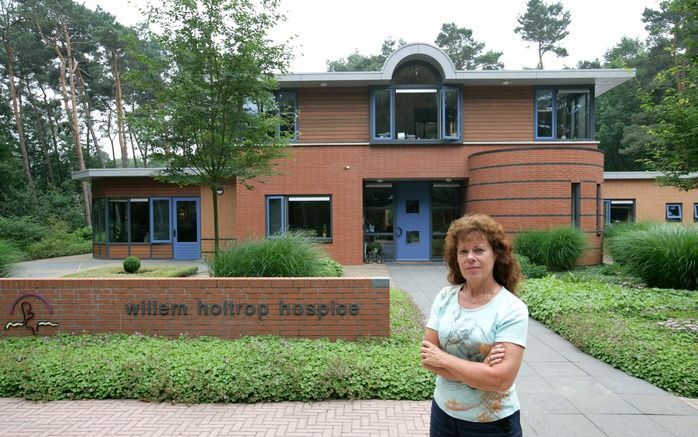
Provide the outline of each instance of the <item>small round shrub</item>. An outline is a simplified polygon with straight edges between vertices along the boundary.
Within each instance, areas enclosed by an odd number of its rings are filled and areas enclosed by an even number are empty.
[[[343,266],[339,263],[333,259],[329,258],[325,258],[320,260],[320,264],[322,265],[322,269],[321,276],[334,277],[339,277],[343,276],[344,272]]]
[[[519,254],[514,254],[521,268],[521,271],[524,277],[529,279],[538,278],[546,277],[549,273],[548,269],[545,266],[532,263],[526,256]]]
[[[655,224],[644,230],[640,230],[625,232],[610,238],[608,242],[613,257],[615,261],[625,266],[634,274],[638,276],[650,287],[698,290],[698,226],[694,225],[685,227],[679,224]]]
[[[123,262],[123,267],[125,272],[130,273],[136,273],[140,269],[141,263],[140,259],[138,257],[132,256],[128,256],[130,257],[125,258]]]
[[[545,266],[549,270],[555,272],[566,271],[573,268],[586,247],[586,236],[580,229],[572,227],[562,227],[544,231],[529,231],[518,234],[515,241],[515,252],[528,258],[532,263]]]
[[[21,255],[20,251],[15,248],[14,245],[9,242],[4,240],[0,240],[0,278],[5,277],[11,276],[13,264],[21,259]]]

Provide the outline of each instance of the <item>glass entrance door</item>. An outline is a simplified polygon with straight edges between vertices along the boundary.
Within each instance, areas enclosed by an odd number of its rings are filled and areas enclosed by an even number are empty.
[[[199,203],[198,199],[174,199],[173,205],[174,211],[173,215],[174,221],[173,242],[175,259],[198,259],[201,257],[200,246],[200,231],[199,208]]]
[[[396,211],[396,219],[394,237],[396,248],[396,260],[423,261],[430,260],[430,245],[431,241],[430,224],[431,207],[430,202],[430,182],[406,182],[395,184],[396,201],[395,205]]]

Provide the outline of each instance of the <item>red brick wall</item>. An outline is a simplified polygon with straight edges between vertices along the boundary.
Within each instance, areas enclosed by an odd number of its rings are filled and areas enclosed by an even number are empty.
[[[602,240],[601,236],[603,208],[601,201],[597,203],[596,192],[597,184],[603,184],[603,153],[593,148],[585,147],[535,146],[514,148],[479,153],[469,156],[470,176],[467,188],[466,212],[478,212],[490,214],[510,233],[533,229],[549,229],[555,227],[571,225],[571,183],[580,183],[580,227],[588,237],[588,247],[581,264],[599,264],[602,258]]]
[[[249,335],[275,335],[291,337],[342,339],[352,340],[364,336],[389,336],[389,285],[387,279],[343,278],[261,278],[257,279],[235,278],[182,278],[168,279],[0,279],[0,319],[3,327],[1,336],[29,336],[33,332],[25,326],[11,326],[22,323],[26,314],[34,315],[25,325],[35,327],[37,335],[52,335],[58,333],[101,333],[106,332],[139,333],[172,337],[183,335],[234,338]],[[172,314],[174,304],[187,306],[186,314]],[[127,315],[127,305],[143,305],[138,307],[138,315]],[[320,304],[329,314],[319,317]],[[207,316],[200,308],[200,303],[206,305]],[[288,304],[288,313],[279,303]],[[311,304],[315,314],[308,314]],[[301,308],[303,315],[293,314]],[[153,315],[142,315],[149,310]]]

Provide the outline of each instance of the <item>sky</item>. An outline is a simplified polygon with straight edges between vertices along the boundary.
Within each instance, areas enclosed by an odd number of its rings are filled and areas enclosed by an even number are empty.
[[[472,29],[474,39],[485,43],[485,50],[503,51],[502,61],[508,71],[535,67],[538,61],[535,47],[524,41],[513,30],[517,25],[517,17],[525,12],[527,0],[281,0],[280,12],[286,15],[287,21],[275,29],[272,37],[278,41],[285,41],[292,37],[291,45],[295,56],[290,66],[289,72],[302,73],[326,71],[326,61],[342,58],[356,51],[364,55],[378,54],[383,41],[388,37],[403,39],[407,42],[423,42],[433,44],[443,23],[453,22],[458,26]],[[658,8],[659,0],[562,0],[563,7],[571,12],[572,22],[568,29],[570,33],[562,42],[570,56],[561,59],[549,53],[543,59],[545,69],[550,70],[575,67],[578,61],[599,58],[625,36],[645,40],[646,34],[641,18],[645,7]],[[86,6],[93,9],[98,5],[116,16],[121,23],[131,25],[143,20],[138,11],[137,4],[143,4],[146,0],[81,0]]]

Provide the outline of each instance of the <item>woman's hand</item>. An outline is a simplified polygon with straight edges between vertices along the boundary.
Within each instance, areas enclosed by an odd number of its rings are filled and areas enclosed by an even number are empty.
[[[446,366],[446,361],[449,355],[438,346],[434,344],[427,340],[422,340],[420,352],[423,366],[434,368],[442,368]]]
[[[505,352],[504,346],[501,344],[495,344],[491,349],[487,357],[485,358],[484,363],[491,367],[502,362],[504,360]]]

